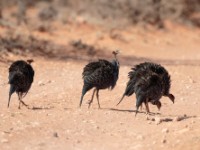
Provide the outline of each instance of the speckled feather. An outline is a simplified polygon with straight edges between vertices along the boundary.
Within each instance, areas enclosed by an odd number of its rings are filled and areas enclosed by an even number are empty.
[[[13,87],[14,88],[12,94],[14,91],[19,92],[26,94],[29,90],[33,81],[34,75],[34,71],[31,65],[24,61],[20,60],[15,62],[10,66],[9,71],[9,85],[10,83]]]
[[[133,88],[137,80],[141,77],[148,71],[151,71],[159,75],[160,76],[163,88],[162,90],[163,94],[164,95],[168,95],[171,85],[170,75],[169,75],[167,70],[165,68],[158,64],[147,62],[134,66],[136,67],[132,68],[132,72],[131,70],[128,75],[129,76],[129,80],[127,84],[126,90],[125,91],[125,95],[127,96],[131,96],[134,92],[134,88]],[[142,72],[144,73],[141,73]]]
[[[158,64],[147,62],[146,62],[135,66],[128,74],[129,80],[126,87],[125,91],[121,99],[118,103],[117,105],[121,103],[125,96],[131,96],[134,92],[136,95],[136,105],[137,109],[144,102],[146,103],[147,101],[152,103],[153,105],[157,105],[158,109],[162,108],[161,107],[161,104],[160,99],[162,96],[166,96],[170,98],[170,99],[174,104],[174,101],[175,97],[171,94],[169,92],[171,84],[170,76],[165,68]]]
[[[112,63],[106,60],[100,59],[100,60],[96,62],[92,62],[86,65],[82,74],[83,75],[84,83],[84,84],[89,85],[93,87],[97,87],[99,89],[109,88],[113,89],[116,84],[115,78],[119,79],[118,78],[118,69],[116,73],[115,74],[115,69]]]

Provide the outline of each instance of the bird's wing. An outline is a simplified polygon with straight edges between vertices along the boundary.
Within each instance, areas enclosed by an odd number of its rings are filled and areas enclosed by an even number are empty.
[[[96,70],[99,68],[100,68],[100,63],[98,62],[92,62],[88,64],[84,67],[82,75],[83,77],[84,78],[90,75]]]
[[[93,84],[95,85],[103,83],[108,82],[111,80],[111,75],[113,72],[112,64],[109,62],[105,60],[100,60],[97,62],[92,62],[85,66],[87,67],[84,68],[83,75],[84,81],[87,83]]]
[[[100,68],[101,68],[108,65],[110,63],[108,61],[100,59],[100,60],[95,62],[91,62],[84,67],[83,72],[82,74],[83,78],[92,74],[97,70]]]

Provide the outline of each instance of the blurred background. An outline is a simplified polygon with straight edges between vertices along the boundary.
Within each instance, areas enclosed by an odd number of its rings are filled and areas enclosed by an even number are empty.
[[[169,45],[182,45],[183,41],[182,37],[189,37],[193,38],[193,34],[200,29],[200,0],[127,0],[115,0],[113,1],[107,0],[35,0],[0,0],[0,47],[1,59],[9,58],[10,54],[45,56],[49,58],[52,57],[79,59],[87,59],[92,56],[107,56],[107,51],[115,49],[121,49],[124,55],[128,54],[139,55],[138,57],[161,57],[163,44],[163,51],[169,51],[164,56],[171,58],[169,49],[177,51],[177,46],[169,47]],[[183,46],[182,49],[179,47],[180,52],[186,54],[179,57],[186,58],[188,47]],[[147,49],[150,49],[158,55],[151,54],[145,55]],[[190,41],[199,40],[199,35]],[[173,30],[173,35],[168,33]],[[160,45],[158,50],[158,46],[154,45]]]

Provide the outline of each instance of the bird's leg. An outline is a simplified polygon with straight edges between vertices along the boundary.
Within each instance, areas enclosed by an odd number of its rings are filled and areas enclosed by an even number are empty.
[[[101,107],[100,108],[99,97],[99,90],[97,90],[96,96],[97,98],[99,110]]]
[[[20,107],[21,103],[29,109],[29,106],[22,101],[22,93],[18,93],[19,101],[19,105],[18,109],[20,109]]]
[[[29,106],[26,104],[21,100],[21,103],[29,109]]]
[[[141,104],[140,109],[141,112],[142,110],[143,104]]]
[[[20,99],[20,93],[18,93],[18,97],[19,103],[18,109],[21,109],[21,99],[20,101],[21,97]]]
[[[146,115],[147,121],[149,118],[149,111],[150,113],[149,109],[148,100],[147,98],[145,102],[146,110]]]
[[[19,101],[19,104],[18,109],[21,109],[21,101]]]
[[[89,103],[88,108],[90,108],[91,104],[93,101],[94,95],[96,91],[96,89],[94,89],[93,92],[91,99],[88,103],[88,105]]]

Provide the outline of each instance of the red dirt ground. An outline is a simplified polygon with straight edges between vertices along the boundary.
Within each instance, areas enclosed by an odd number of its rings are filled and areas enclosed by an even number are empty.
[[[106,149],[139,149],[152,150],[159,149],[166,150],[170,149],[183,150],[195,150],[200,149],[200,83],[200,67],[200,31],[186,28],[169,24],[169,30],[163,31],[157,31],[153,29],[146,31],[136,28],[128,28],[124,30],[116,30],[110,33],[104,28],[80,23],[79,25],[73,24],[57,27],[52,34],[35,32],[31,34],[41,39],[51,40],[58,44],[66,44],[68,41],[80,39],[86,43],[111,50],[120,49],[119,61],[128,56],[129,62],[124,61],[121,65],[119,79],[117,85],[113,91],[104,90],[100,91],[100,101],[102,109],[99,110],[96,99],[89,110],[87,102],[90,99],[92,92],[88,92],[84,98],[82,109],[78,108],[83,83],[81,77],[82,69],[89,61],[79,61],[71,59],[50,59],[39,57],[31,57],[36,61],[32,64],[36,72],[34,82],[30,91],[24,100],[28,105],[39,109],[29,110],[24,107],[18,110],[18,102],[16,94],[12,96],[10,108],[7,108],[8,92],[10,86],[2,84],[7,82],[9,63],[0,62],[0,94],[1,98],[0,105],[0,149],[32,150],[75,149],[96,149],[101,150]],[[163,97],[161,101],[163,105],[159,113],[155,106],[150,105],[150,110],[155,113],[147,120],[144,113],[139,113],[135,118],[135,95],[125,98],[121,105],[116,106],[123,93],[128,79],[127,75],[131,67],[137,63],[148,60],[160,63],[168,70],[171,75],[172,83],[171,91],[176,97],[174,105],[168,98]],[[9,53],[8,56],[3,56],[9,60],[26,59],[32,56],[23,57]],[[17,32],[22,32],[30,34],[20,27]],[[5,33],[6,29],[2,28],[0,30],[1,35]]]

